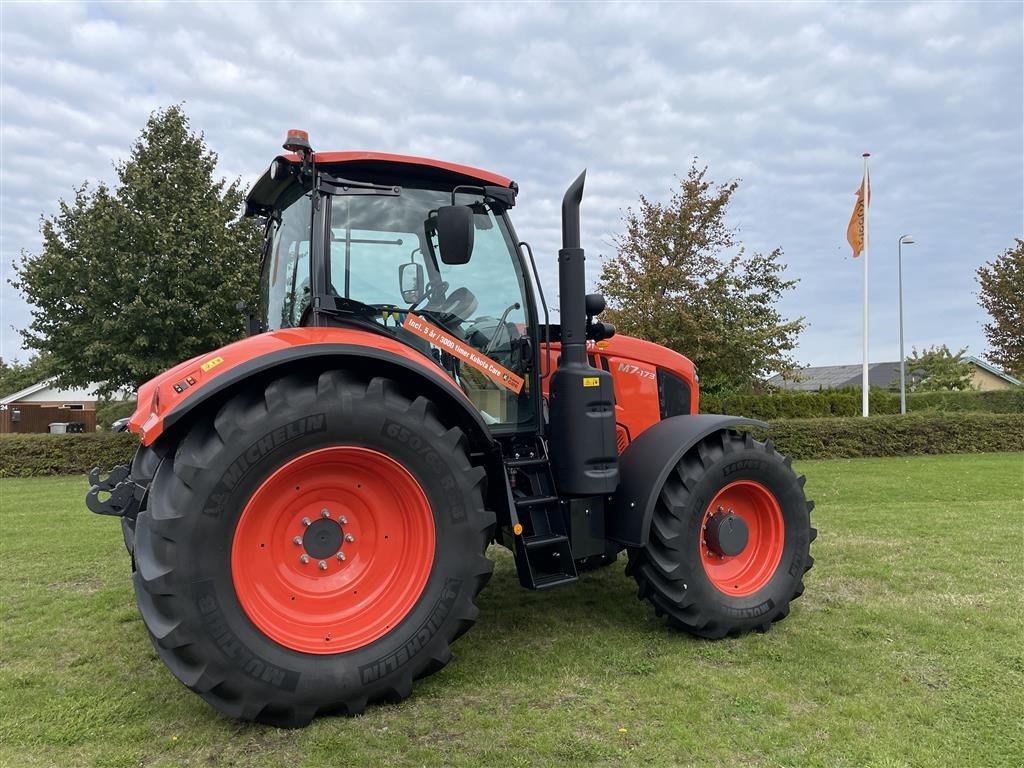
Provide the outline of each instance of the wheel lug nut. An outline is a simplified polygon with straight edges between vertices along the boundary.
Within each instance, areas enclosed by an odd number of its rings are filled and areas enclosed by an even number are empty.
[[[338,519],[341,524],[344,525],[348,523],[347,517],[343,515]]]
[[[328,509],[324,508],[320,510],[320,514],[321,518],[328,518],[330,517],[330,513]]]
[[[308,517],[304,517],[302,520],[302,525],[307,527],[311,525],[311,521]]]
[[[306,554],[302,554],[299,559],[301,563],[306,564],[308,563],[310,559],[308,555]]]
[[[345,533],[345,541],[348,542],[354,542],[354,537],[351,533],[347,533],[346,535]]]
[[[343,561],[347,558],[346,557],[345,553],[341,552],[338,552],[336,556],[339,561]]]
[[[302,537],[298,536],[295,536],[292,540],[294,545],[301,545],[302,543]]]
[[[326,561],[322,560],[320,560],[318,564],[319,569],[322,571],[326,571],[327,569],[327,565]]]

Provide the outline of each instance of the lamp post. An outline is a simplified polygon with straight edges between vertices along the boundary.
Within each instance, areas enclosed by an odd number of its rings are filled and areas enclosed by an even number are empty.
[[[915,243],[912,236],[908,234],[900,236],[898,246],[898,280],[899,302],[899,325],[900,347],[900,415],[906,415],[906,392],[903,316],[902,266],[902,245]]]

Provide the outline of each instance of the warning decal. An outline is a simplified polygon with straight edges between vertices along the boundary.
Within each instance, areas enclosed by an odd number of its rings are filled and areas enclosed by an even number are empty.
[[[409,313],[401,326],[406,330],[418,336],[463,362],[475,368],[498,384],[518,394],[524,386],[524,380],[501,365],[449,333],[415,314]]]
[[[201,369],[203,372],[207,372],[224,362],[223,357],[217,356],[201,364]]]

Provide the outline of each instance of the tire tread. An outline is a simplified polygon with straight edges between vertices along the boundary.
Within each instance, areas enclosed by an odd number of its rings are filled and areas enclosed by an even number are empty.
[[[225,714],[242,720],[255,720],[280,727],[303,727],[319,714],[337,713],[355,716],[363,712],[368,702],[379,700],[397,701],[410,696],[414,680],[442,669],[453,656],[449,645],[472,626],[480,612],[473,601],[491,577],[495,565],[485,554],[493,535],[496,515],[483,506],[486,470],[471,466],[466,449],[469,442],[461,429],[443,424],[438,408],[424,396],[406,398],[394,381],[378,375],[362,382],[347,371],[326,371],[314,379],[296,374],[273,380],[260,392],[243,392],[222,405],[212,420],[194,422],[175,450],[168,451],[165,468],[158,469],[151,487],[149,509],[139,514],[134,551],[138,566],[134,579],[139,610],[159,656],[179,680]],[[452,611],[457,618],[449,623],[448,637],[439,632],[419,655],[370,697],[358,691],[336,699],[314,703],[254,698],[252,691],[240,692],[227,674],[215,671],[218,661],[197,659],[198,646],[190,641],[183,627],[189,576],[174,571],[174,541],[198,506],[193,489],[200,475],[224,446],[279,408],[319,400],[343,400],[369,397],[384,403],[387,408],[415,416],[425,430],[440,438],[463,468],[463,481],[471,493],[481,494],[479,503],[471,506],[480,517],[476,535],[478,548],[467,587]]]
[[[763,631],[789,614],[791,601],[801,596],[804,590],[803,580],[798,580],[789,598],[776,606],[762,624],[737,629],[711,617],[693,596],[684,580],[686,576],[680,566],[680,551],[687,543],[678,540],[683,511],[701,476],[727,453],[745,449],[761,450],[788,469],[792,466],[790,457],[780,455],[770,440],[763,443],[756,442],[749,432],[722,431],[702,440],[697,446],[682,457],[661,490],[656,502],[647,543],[644,547],[629,548],[626,573],[634,578],[638,585],[638,598],[651,601],[658,616],[665,615],[671,626],[702,638],[716,639],[749,631]],[[803,573],[809,571],[813,564],[813,559],[808,553]],[[804,499],[808,517],[815,502]],[[812,526],[809,530],[809,541],[816,539],[817,531]],[[806,477],[800,476],[793,478],[803,489]]]

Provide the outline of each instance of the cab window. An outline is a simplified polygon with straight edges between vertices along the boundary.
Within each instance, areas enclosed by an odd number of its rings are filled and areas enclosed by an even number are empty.
[[[309,195],[303,195],[283,209],[278,220],[271,222],[270,240],[261,275],[261,300],[268,330],[299,326],[303,313],[310,303],[310,241],[312,222],[312,207]]]

